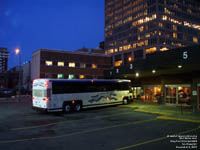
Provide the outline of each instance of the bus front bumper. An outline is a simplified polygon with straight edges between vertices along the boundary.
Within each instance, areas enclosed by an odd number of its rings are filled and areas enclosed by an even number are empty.
[[[41,108],[33,106],[32,105],[32,109],[37,111],[44,112],[48,112],[47,108]]]
[[[44,112],[54,112],[63,111],[63,109],[61,108],[48,109],[46,108],[41,108],[33,106],[32,105],[32,109],[37,111]]]

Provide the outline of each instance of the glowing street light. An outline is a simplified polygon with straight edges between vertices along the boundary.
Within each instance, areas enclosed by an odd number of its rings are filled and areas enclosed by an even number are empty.
[[[15,52],[17,56],[20,52],[21,51],[17,48],[15,51]]]
[[[15,54],[18,55],[19,55],[19,77],[18,81],[19,79],[18,84],[18,89],[19,87],[18,92],[18,98],[20,98],[21,86],[21,56],[20,49],[18,48],[15,50]]]
[[[139,78],[139,73],[138,72],[135,74],[137,78],[138,76]]]

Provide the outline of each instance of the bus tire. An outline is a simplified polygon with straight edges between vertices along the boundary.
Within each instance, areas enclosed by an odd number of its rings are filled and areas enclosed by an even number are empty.
[[[77,103],[76,103],[74,107],[74,111],[78,112],[81,111],[82,107],[81,103],[79,102]]]
[[[126,98],[124,99],[123,100],[123,104],[126,105],[128,104],[128,99]]]
[[[63,111],[67,113],[71,111],[71,105],[67,103],[63,105]]]

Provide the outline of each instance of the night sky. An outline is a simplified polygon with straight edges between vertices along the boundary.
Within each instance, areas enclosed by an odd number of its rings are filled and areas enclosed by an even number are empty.
[[[40,48],[58,49],[67,50],[75,50],[83,47],[92,48],[96,48],[100,42],[104,40],[104,0],[0,0],[0,47],[7,47],[10,53],[8,65],[9,69],[10,68],[19,64],[19,59],[14,52],[16,48],[20,48],[23,63],[30,60],[32,56],[32,52]]]

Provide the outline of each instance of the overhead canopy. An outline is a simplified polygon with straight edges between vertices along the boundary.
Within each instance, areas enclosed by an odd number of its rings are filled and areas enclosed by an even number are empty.
[[[132,79],[137,78],[138,75],[141,78],[159,76],[165,75],[186,74],[199,74],[200,72],[200,45],[194,45],[196,46],[185,47],[173,49],[166,51],[161,51],[146,55],[146,59],[135,61],[134,62],[127,65],[123,65],[119,67],[115,67],[114,69],[105,71],[105,77],[108,78],[125,78]]]

